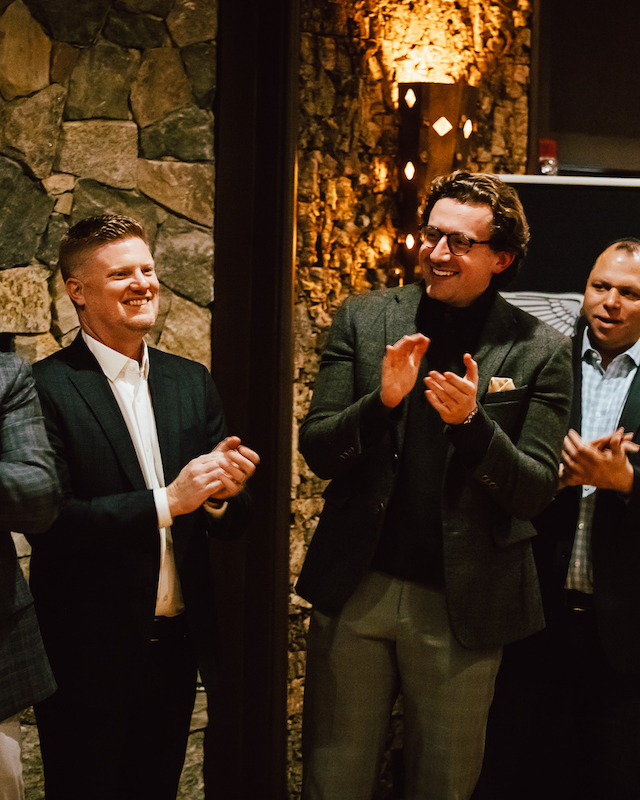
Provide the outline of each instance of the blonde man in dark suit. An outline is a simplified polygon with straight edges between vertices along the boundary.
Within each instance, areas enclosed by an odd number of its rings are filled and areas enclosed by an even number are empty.
[[[34,371],[63,492],[60,517],[42,540],[33,539],[31,583],[44,639],[59,688],[57,693],[36,707],[44,763],[47,800],[137,800],[142,797],[164,800],[175,799],[185,752],[198,669],[206,688],[216,681],[218,662],[213,586],[209,567],[208,536],[227,538],[239,535],[249,515],[249,496],[243,489],[260,458],[227,432],[221,401],[205,366],[147,347],[143,338],[156,322],[160,286],[144,229],[129,217],[109,215],[77,222],[61,243],[60,267],[83,329],[70,346],[37,364]]]

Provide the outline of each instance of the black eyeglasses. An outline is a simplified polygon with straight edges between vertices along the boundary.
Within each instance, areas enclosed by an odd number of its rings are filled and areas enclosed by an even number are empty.
[[[477,244],[488,244],[491,240],[478,241],[470,238],[464,234],[456,232],[449,233],[445,233],[436,227],[428,224],[424,224],[420,226],[420,237],[421,243],[433,250],[443,237],[446,237],[448,246],[451,253],[455,256],[461,256],[467,254],[472,247]]]

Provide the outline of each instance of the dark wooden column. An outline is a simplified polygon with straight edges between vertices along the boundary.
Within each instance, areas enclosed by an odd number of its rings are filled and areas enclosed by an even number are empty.
[[[224,402],[230,429],[260,453],[262,462],[249,487],[254,501],[254,517],[248,534],[236,542],[212,544],[212,563],[218,589],[219,614],[225,659],[220,687],[209,699],[210,724],[205,743],[206,798],[230,800],[282,800],[286,795],[286,713],[288,558],[290,499],[292,406],[292,279],[293,275],[299,31],[297,0],[219,0],[218,70],[216,107],[215,298],[213,309],[213,375]]]

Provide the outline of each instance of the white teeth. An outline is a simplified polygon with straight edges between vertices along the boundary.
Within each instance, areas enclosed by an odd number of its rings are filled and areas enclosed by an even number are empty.
[[[455,271],[451,271],[439,270],[433,267],[432,266],[432,270],[434,274],[435,275],[441,277],[449,277],[455,275],[456,273]]]
[[[140,306],[145,304],[148,303],[148,299],[144,298],[145,299],[135,300],[131,300],[125,301],[125,304],[129,305]]]

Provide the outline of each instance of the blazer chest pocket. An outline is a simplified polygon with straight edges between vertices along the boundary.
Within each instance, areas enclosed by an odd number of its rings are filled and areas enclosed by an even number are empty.
[[[482,405],[488,416],[500,426],[502,430],[510,434],[518,429],[519,425],[525,414],[528,402],[529,387],[525,385],[509,391],[488,393],[483,398]]]
[[[510,403],[519,403],[527,395],[529,388],[527,385],[506,391],[486,393],[482,400],[482,404],[485,409],[491,406],[497,406]]]

